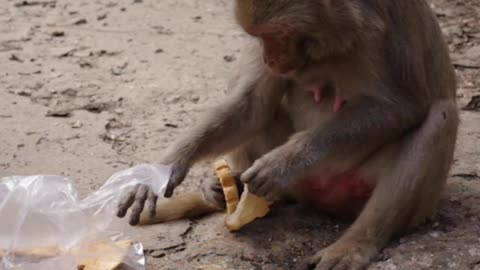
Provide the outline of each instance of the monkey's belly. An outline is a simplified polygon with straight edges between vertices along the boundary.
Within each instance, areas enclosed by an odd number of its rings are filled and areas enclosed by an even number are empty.
[[[374,188],[367,184],[366,181],[353,172],[349,172],[326,179],[319,176],[314,176],[302,179],[299,183],[298,190],[306,201],[315,207],[330,214],[342,217],[349,218],[356,217],[363,208],[365,204],[370,197]]]

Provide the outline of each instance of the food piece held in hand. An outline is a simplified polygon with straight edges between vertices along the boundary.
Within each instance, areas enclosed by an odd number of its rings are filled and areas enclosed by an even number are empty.
[[[220,182],[222,186],[225,197],[227,211],[225,219],[225,224],[228,230],[232,231],[236,231],[258,218],[264,217],[269,212],[271,203],[264,199],[248,192],[248,186],[246,186],[240,198],[239,197],[238,191],[235,180],[228,165],[223,159],[215,163],[215,169]]]

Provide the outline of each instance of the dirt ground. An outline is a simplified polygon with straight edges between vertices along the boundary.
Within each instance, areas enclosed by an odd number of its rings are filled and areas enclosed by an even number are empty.
[[[63,174],[75,179],[78,189],[84,194],[95,190],[114,172],[142,162],[154,162],[166,146],[195,122],[199,114],[224,96],[227,78],[237,58],[244,36],[234,24],[231,15],[232,0],[164,0],[160,1],[136,0],[26,0],[22,1],[0,0],[0,176],[40,174]],[[299,260],[334,241],[349,224],[295,206],[274,210],[270,216],[259,221],[239,233],[229,234],[223,227],[223,216],[219,214],[197,220],[183,221],[137,229],[137,238],[143,242],[149,254],[147,258],[148,269],[291,269]],[[391,243],[369,269],[480,269],[480,111],[461,110],[462,121],[456,156],[446,192],[434,221]],[[474,95],[480,95],[480,2],[476,0],[430,0],[436,11],[449,44],[457,71],[459,107],[464,107]],[[196,189],[201,180],[212,174],[211,163],[195,165],[186,183],[177,192]]]

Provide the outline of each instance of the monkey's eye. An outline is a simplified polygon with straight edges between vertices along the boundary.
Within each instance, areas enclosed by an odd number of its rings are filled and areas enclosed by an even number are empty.
[[[301,39],[301,46],[303,50],[308,51],[313,47],[318,45],[319,43],[315,38],[308,36],[306,36]]]
[[[285,36],[287,34],[284,31],[280,30],[272,30],[270,31],[266,31],[261,34],[262,37],[268,38],[272,38],[277,39]]]

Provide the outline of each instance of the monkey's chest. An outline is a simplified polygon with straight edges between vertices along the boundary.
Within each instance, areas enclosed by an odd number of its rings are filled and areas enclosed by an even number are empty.
[[[316,126],[320,126],[334,116],[332,109],[334,101],[333,97],[325,97],[321,103],[316,103],[311,93],[301,89],[296,89],[287,93],[286,98],[283,104],[284,109],[288,113],[294,129],[297,131],[304,130]]]
[[[312,176],[302,179],[297,187],[297,191],[301,194],[305,201],[322,211],[328,212],[333,215],[349,218],[357,216],[372,194],[374,187],[370,186],[367,182],[354,172],[349,172],[330,177],[326,179],[319,176]]]

